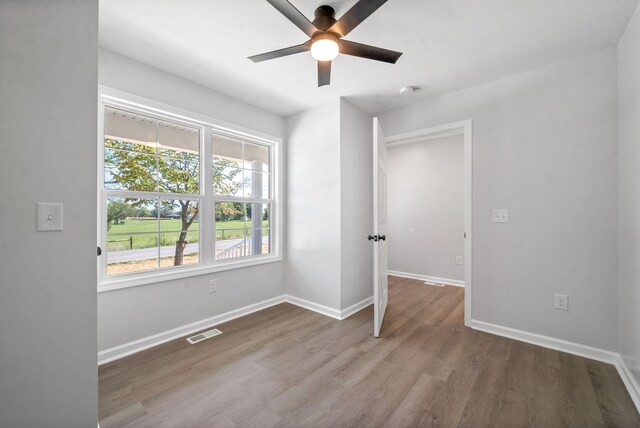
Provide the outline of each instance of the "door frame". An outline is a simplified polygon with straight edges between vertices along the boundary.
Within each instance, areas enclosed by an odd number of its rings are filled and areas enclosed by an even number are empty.
[[[472,119],[445,124],[385,137],[385,141],[388,147],[421,142],[434,139],[457,135],[464,135],[464,231],[466,235],[464,241],[464,271],[465,275],[464,308],[464,325],[471,328],[472,312],[472,285],[473,281],[472,258],[472,190],[473,186],[472,163],[473,156],[472,147]]]

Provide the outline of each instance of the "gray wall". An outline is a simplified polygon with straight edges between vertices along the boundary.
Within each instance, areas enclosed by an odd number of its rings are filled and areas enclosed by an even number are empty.
[[[341,207],[341,310],[372,296],[372,245],[366,238],[372,231],[372,213],[373,195],[372,191],[373,157],[373,117],[343,99],[340,103],[340,163],[341,185],[340,193]]]
[[[287,203],[286,291],[293,296],[336,309],[340,308],[341,255],[340,190],[340,101],[337,100],[287,118],[287,175],[286,184]]]
[[[619,63],[619,211],[619,351],[627,364],[635,375],[636,379],[640,384],[640,201],[640,8],[638,8],[618,47]]]
[[[96,139],[98,2],[84,0],[34,1],[4,1],[0,2],[0,116],[0,216],[3,220],[0,244],[0,420],[1,427],[95,427],[97,418],[96,297],[96,203]],[[64,206],[64,230],[60,232],[36,232],[36,202],[62,202]]]
[[[464,257],[464,139],[462,135],[448,137],[389,147],[387,164],[388,196],[388,221],[389,269],[401,272],[464,281],[464,266],[455,264],[456,256]]]
[[[284,262],[277,262],[247,268],[243,268],[188,278],[98,293],[98,349],[103,350],[175,328],[284,294]],[[220,94],[113,52],[100,49],[99,82],[104,85],[261,132],[280,138],[284,137],[284,119],[278,116]],[[208,280],[216,277],[219,282],[217,293],[208,293]]]
[[[467,119],[473,119],[473,319],[611,350],[617,346],[617,51],[611,49],[461,91],[382,114],[381,121],[386,136]],[[492,224],[491,208],[509,208],[509,224]],[[553,295],[557,292],[569,295],[569,312],[553,309]]]

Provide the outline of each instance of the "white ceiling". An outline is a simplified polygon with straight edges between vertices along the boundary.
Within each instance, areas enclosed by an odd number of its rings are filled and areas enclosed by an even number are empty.
[[[333,63],[331,85],[317,88],[316,64],[308,52],[256,64],[248,60],[248,56],[305,42],[307,36],[264,0],[100,0],[100,44],[104,47],[275,113],[286,116],[344,96],[372,114],[528,70],[616,46],[639,0],[390,0],[345,38],[402,52],[404,56],[394,65],[341,55]],[[310,19],[323,0],[289,0]],[[339,19],[357,0],[329,0],[325,3],[335,8]],[[399,96],[399,88],[407,85],[418,85],[423,89],[411,96]]]

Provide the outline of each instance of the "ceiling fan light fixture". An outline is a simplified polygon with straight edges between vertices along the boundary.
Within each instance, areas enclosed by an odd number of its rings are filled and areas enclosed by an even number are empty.
[[[292,23],[305,33],[310,39],[305,43],[252,56],[248,58],[255,63],[310,51],[313,58],[317,61],[318,73],[318,87],[330,84],[332,60],[341,54],[394,64],[403,53],[342,39],[346,36],[379,8],[389,0],[358,0],[340,19],[336,20],[334,8],[328,5],[321,5],[314,12],[315,19],[311,21],[304,15],[288,0],[266,0],[288,19]]]
[[[316,37],[315,36],[311,48],[311,53],[312,57],[318,61],[330,61],[337,57],[339,53],[339,46],[337,41],[337,37],[334,36],[329,33],[324,33]]]

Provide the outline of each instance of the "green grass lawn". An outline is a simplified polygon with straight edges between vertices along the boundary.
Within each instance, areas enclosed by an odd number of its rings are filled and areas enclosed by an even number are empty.
[[[108,251],[118,251],[132,249],[152,248],[158,246],[158,224],[156,220],[142,220],[128,219],[120,224],[115,224],[110,227],[108,231]],[[221,240],[242,238],[244,235],[244,222],[240,220],[216,222],[216,239]],[[160,246],[174,245],[178,238],[181,227],[181,221],[177,219],[161,220],[160,225]],[[196,244],[199,240],[199,223],[194,222],[188,230],[187,242]],[[263,220],[262,227],[268,227],[268,220]],[[149,233],[149,235],[137,235],[132,233]],[[262,235],[267,236],[266,229]]]

